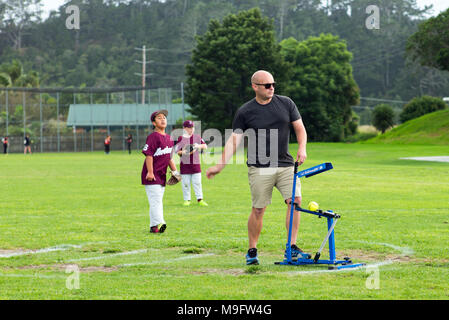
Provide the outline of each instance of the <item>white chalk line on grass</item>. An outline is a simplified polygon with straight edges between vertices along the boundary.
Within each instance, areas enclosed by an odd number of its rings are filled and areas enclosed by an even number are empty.
[[[180,257],[172,259],[165,260],[161,260],[145,262],[140,262],[132,263],[117,265],[117,267],[128,267],[137,266],[152,265],[160,263],[169,263],[179,261],[192,259],[205,257],[214,255],[213,253],[209,253],[207,254],[198,254]]]
[[[68,260],[67,262],[75,262],[84,261],[97,260],[106,259],[112,257],[119,256],[132,255],[136,254],[145,253],[149,251],[149,249],[140,249],[138,250],[130,251],[115,253],[106,255],[91,257],[75,259]]]
[[[8,274],[0,273],[0,277],[4,277],[21,278],[34,278],[53,279],[63,279],[67,278],[67,276],[61,275],[51,275],[33,274]]]
[[[128,267],[139,266],[152,265],[162,263],[166,264],[179,261],[206,257],[215,255],[212,252],[207,254],[199,254],[180,257],[172,259],[165,260],[161,260],[146,262],[142,262],[132,263],[117,265],[117,267]],[[60,279],[67,278],[67,276],[61,275],[54,275],[30,274],[10,274],[0,273],[0,277],[28,278],[32,278],[55,279]],[[137,250],[133,252],[141,251],[142,250]]]
[[[56,251],[63,251],[67,250],[71,248],[78,248],[83,247],[80,245],[61,245],[57,246],[34,250],[26,250],[7,253],[2,253],[0,254],[0,258],[7,258],[25,255],[32,254],[46,253]]]
[[[134,255],[144,253],[146,253],[150,251],[161,251],[158,249],[141,249],[137,250],[130,251],[115,253],[106,255],[98,256],[83,258],[67,260],[67,262],[79,262],[84,261],[101,260],[108,259],[114,257],[121,256]]]
[[[393,264],[393,260],[387,260],[368,264],[352,268],[346,268],[334,270],[321,270],[293,271],[286,273],[289,275],[326,273],[340,271],[352,271],[370,267],[378,267]],[[202,254],[190,255],[171,259],[143,262],[129,263],[117,265],[117,267],[128,267],[152,265],[162,263],[169,263],[186,260],[211,256],[216,255],[212,253]],[[107,255],[68,260],[67,262],[75,262],[96,260],[107,259],[112,257],[139,254],[148,252],[150,249],[140,249],[132,251],[122,252]],[[356,242],[386,246],[391,248],[400,252],[402,256],[414,255],[414,249],[407,247],[403,247],[387,243],[378,243],[356,240]],[[18,255],[33,253],[39,253],[63,250],[75,247],[81,247],[84,245],[61,245],[53,247],[36,250],[29,252],[20,252]],[[60,278],[59,276],[31,275],[5,274],[0,273],[0,276],[5,277],[30,277],[53,278]],[[15,255],[8,254],[7,257]]]
[[[351,268],[346,268],[334,270],[335,269],[329,270],[319,270],[299,271],[295,271],[289,272],[286,274],[291,275],[306,274],[327,273],[334,273],[338,271],[338,272],[349,271],[359,270],[364,268],[377,267],[393,264],[393,260],[387,260],[385,261],[372,263],[359,266]]]
[[[356,267],[350,268],[335,269],[327,270],[319,270],[297,271],[293,271],[286,274],[290,275],[306,274],[327,273],[360,270],[360,269],[377,267],[394,264],[394,261],[389,259],[388,260],[371,263],[367,263],[367,264]],[[407,247],[403,247],[391,244],[385,243],[376,243],[364,241],[355,241],[368,244],[373,244],[385,246],[389,247],[398,251],[401,253],[401,256],[408,256],[414,254],[414,249]]]
[[[68,244],[64,244],[46,248],[31,250],[33,249],[27,250],[10,250],[13,252],[0,253],[0,258],[7,258],[26,255],[30,254],[34,254],[47,253],[57,251],[64,251],[73,248],[81,248],[86,245],[93,244],[104,243],[106,242],[88,242],[90,243],[79,244],[81,245]]]
[[[355,240],[353,241],[361,243],[379,245],[389,247],[395,250],[399,251],[402,256],[407,256],[412,255],[415,253],[413,249],[409,247],[403,247],[387,243],[383,243],[371,242],[359,240]]]

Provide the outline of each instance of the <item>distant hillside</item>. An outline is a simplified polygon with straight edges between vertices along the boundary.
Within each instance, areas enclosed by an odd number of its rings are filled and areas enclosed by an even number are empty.
[[[382,135],[376,137],[363,142],[361,143],[375,143],[398,144],[421,144],[444,145],[449,145],[449,109],[443,110],[427,114],[423,116],[406,122]]]
[[[173,92],[180,90],[181,82],[186,83],[185,66],[191,63],[192,53],[197,44],[197,37],[208,32],[211,19],[221,21],[228,15],[253,8],[260,8],[263,15],[271,20],[273,29],[279,42],[292,37],[299,41],[329,33],[338,36],[347,43],[347,48],[352,54],[352,73],[363,97],[409,100],[416,96],[416,88],[420,87],[429,96],[445,96],[448,90],[449,74],[422,67],[416,63],[406,66],[404,57],[406,40],[418,30],[418,25],[424,21],[431,9],[422,9],[412,0],[374,1],[382,13],[388,12],[388,28],[381,28],[375,32],[366,27],[368,0],[327,1],[327,6],[318,0],[249,0],[245,1],[229,0],[72,0],[58,1],[62,5],[45,19],[39,20],[32,4],[39,1],[0,0],[0,65],[9,64],[15,59],[21,61],[25,75],[34,70],[38,73],[41,87],[94,87],[141,86],[142,78],[135,73],[142,73],[142,50],[144,44],[148,50],[146,58],[148,76],[146,84],[151,88],[172,88]],[[70,5],[76,5],[80,13],[80,29],[72,29],[67,26],[74,23],[72,10],[67,10]],[[221,68],[229,69],[229,56],[224,54]],[[374,100],[363,100],[363,106],[373,107],[378,102]],[[3,17],[13,17],[15,22],[4,21]],[[245,38],[234,46],[246,45]],[[14,4],[5,7],[3,3]]]

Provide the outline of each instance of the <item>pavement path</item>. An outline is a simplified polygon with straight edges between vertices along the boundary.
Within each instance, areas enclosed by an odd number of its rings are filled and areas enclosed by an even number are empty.
[[[411,157],[401,158],[399,159],[412,160],[427,161],[444,162],[449,162],[449,156],[433,156],[431,157]]]

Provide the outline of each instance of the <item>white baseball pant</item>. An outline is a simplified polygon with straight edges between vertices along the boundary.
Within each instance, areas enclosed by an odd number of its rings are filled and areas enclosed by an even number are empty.
[[[165,189],[162,185],[157,184],[153,185],[145,185],[145,188],[149,203],[150,228],[157,225],[166,223],[164,219],[163,212],[163,197]]]
[[[191,184],[192,184],[194,192],[198,201],[198,199],[203,199],[202,187],[201,178],[201,173],[196,173],[194,174],[182,174],[182,182],[181,180],[184,201],[190,201],[191,199]]]

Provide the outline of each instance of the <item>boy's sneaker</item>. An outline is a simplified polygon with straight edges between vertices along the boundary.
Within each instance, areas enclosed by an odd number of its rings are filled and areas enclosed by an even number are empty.
[[[296,258],[299,256],[304,259],[310,259],[311,257],[311,255],[307,253],[304,253],[296,244],[292,244],[294,245],[291,245],[291,256],[292,258]],[[287,252],[285,251],[284,257],[287,258]]]
[[[201,206],[207,207],[208,205],[204,200],[200,200],[199,202],[198,200],[198,204]]]
[[[259,264],[258,253],[257,255],[257,250],[256,248],[252,248],[250,249],[249,249],[247,254],[246,255],[246,265],[257,265]]]
[[[160,225],[150,227],[150,233],[162,233],[164,232],[166,228],[166,224],[158,224]]]
[[[185,200],[187,201],[184,201],[183,206],[190,206],[190,202],[191,203],[189,200]]]

